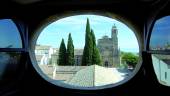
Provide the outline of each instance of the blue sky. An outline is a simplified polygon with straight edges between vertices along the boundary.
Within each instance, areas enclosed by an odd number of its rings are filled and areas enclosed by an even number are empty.
[[[21,48],[22,46],[21,38],[19,34],[19,32],[16,26],[12,20],[8,19],[4,19],[0,20],[0,41],[1,45],[0,43],[0,48],[5,48],[9,46],[11,47],[9,48]]]
[[[60,19],[52,23],[43,29],[37,41],[37,44],[44,45],[49,45],[55,48],[59,48],[62,39],[63,37],[66,45],[67,45],[68,34],[71,33],[75,49],[77,49],[84,48],[85,40],[85,31],[87,18],[89,18],[91,29],[93,29],[96,37],[96,40],[101,38],[105,35],[111,37],[111,29],[114,24],[117,26],[118,32],[118,42],[120,50],[124,51],[133,52],[138,52],[139,50],[138,44],[135,35],[131,29],[130,29],[124,24],[114,19],[113,19],[106,17],[95,15],[75,15],[77,16],[72,16]],[[97,44],[97,41],[96,42]]]
[[[150,43],[151,47],[156,47],[161,46],[159,47],[164,47],[164,46],[168,41],[170,45],[170,16],[165,16],[167,17],[164,17],[156,21],[156,23],[154,25],[152,32]]]

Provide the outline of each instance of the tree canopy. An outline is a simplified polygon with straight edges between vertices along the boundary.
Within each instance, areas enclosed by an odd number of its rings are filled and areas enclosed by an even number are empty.
[[[66,65],[66,49],[64,41],[64,39],[62,39],[59,50],[59,54],[58,61],[58,65]]]
[[[92,29],[91,32],[92,40],[93,44],[93,48],[92,59],[92,64],[102,65],[101,64],[101,58],[100,53],[96,45],[96,40],[95,35]]]
[[[90,30],[91,32],[90,26],[89,19],[87,19],[86,28],[85,40],[85,44],[83,52],[82,61],[82,65],[86,66],[87,65],[92,65],[92,48],[93,50],[92,45],[92,39],[91,34]]]
[[[132,53],[128,52],[121,52],[122,57],[121,55],[122,60],[121,61],[125,63],[129,66],[132,66],[134,68],[138,62],[139,57],[136,55]]]
[[[92,65],[95,64],[100,65],[101,63],[101,61],[100,54],[96,46],[96,42],[94,33],[92,29],[90,27],[90,23],[88,17],[87,19],[86,28],[85,43],[83,54],[82,61],[82,65],[86,65],[84,66],[88,65]]]
[[[67,55],[66,62],[67,60],[67,65],[74,65],[74,48],[73,41],[71,35],[71,33],[69,33],[67,47]]]

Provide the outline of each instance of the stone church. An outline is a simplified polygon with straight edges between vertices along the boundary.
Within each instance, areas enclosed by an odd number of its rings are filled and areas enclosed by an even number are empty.
[[[111,30],[111,38],[110,38],[107,36],[106,35],[104,36],[100,39],[98,39],[97,44],[97,46],[99,50],[101,55],[102,61],[103,66],[112,67],[114,67],[119,66],[120,62],[120,51],[118,47],[118,36],[117,38],[118,32],[117,27],[114,25]]]

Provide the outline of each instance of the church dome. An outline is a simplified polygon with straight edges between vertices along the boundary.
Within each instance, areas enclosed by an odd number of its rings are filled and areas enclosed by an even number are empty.
[[[110,38],[106,35],[102,37],[104,38],[102,39],[105,39]]]

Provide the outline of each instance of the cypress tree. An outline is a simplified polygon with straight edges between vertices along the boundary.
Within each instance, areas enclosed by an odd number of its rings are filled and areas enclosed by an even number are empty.
[[[92,65],[92,57],[93,45],[91,33],[89,20],[87,17],[86,29],[85,42],[85,44],[82,58],[82,65],[87,66],[88,65]]]
[[[93,46],[92,59],[92,64],[101,65],[101,58],[98,48],[96,46],[96,40],[93,30],[91,30],[91,34],[92,38]]]
[[[64,39],[62,39],[59,50],[59,54],[58,61],[58,65],[66,65],[66,49],[64,41]]]
[[[71,35],[71,33],[69,33],[68,41],[67,46],[67,65],[74,65],[74,48],[73,41]]]

